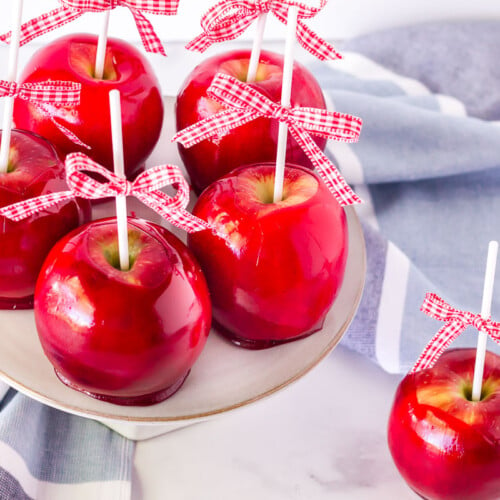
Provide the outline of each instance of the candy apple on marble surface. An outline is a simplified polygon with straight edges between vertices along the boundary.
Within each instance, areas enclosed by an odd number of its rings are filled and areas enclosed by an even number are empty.
[[[188,244],[198,259],[206,276],[212,299],[214,320],[221,331],[236,344],[249,348],[263,348],[308,335],[320,329],[342,283],[348,249],[348,238],[345,212],[320,179],[311,171],[303,167],[288,165],[285,171],[283,200],[273,204],[274,164],[258,164],[238,168],[212,184],[202,193],[193,210],[194,214],[214,225],[216,232],[204,231],[189,235]]]
[[[389,447],[397,468],[410,487],[425,499],[470,500],[490,500],[500,498],[500,356],[487,351],[481,400],[475,403],[471,398],[476,349],[452,349],[444,353],[433,367],[406,376],[399,385],[390,415],[388,426],[388,437]]]
[[[279,122],[265,118],[259,118],[251,122],[235,129],[216,141],[204,141],[190,148],[185,148],[179,144],[180,155],[190,177],[193,188],[199,193],[212,182],[239,166],[246,164],[275,161],[277,145]],[[228,74],[242,81],[246,81],[250,55],[250,50],[237,50],[217,55],[205,60],[192,71],[183,84],[176,101],[176,126],[178,131],[223,110],[222,106],[207,97],[207,91],[217,73]],[[250,85],[275,102],[280,102],[283,70],[283,56],[272,52],[262,50],[256,81]],[[291,105],[325,109],[326,105],[321,88],[312,73],[299,63],[294,62],[293,81],[291,96]],[[310,165],[309,161],[294,139],[290,137],[287,146],[287,162]],[[323,150],[326,145],[326,139],[317,137],[315,141]]]
[[[163,121],[163,103],[159,83],[149,62],[135,47],[124,41],[112,38],[108,40],[103,80],[94,77],[97,37],[89,34],[72,34],[57,39],[40,48],[27,63],[21,76],[22,83],[52,80],[73,81],[81,84],[81,101],[79,106],[72,108],[50,108],[59,123],[68,129],[92,149],[88,150],[75,144],[62,133],[47,116],[27,101],[17,100],[14,111],[14,120],[17,127],[33,131],[53,142],[63,155],[79,151],[89,155],[97,162],[113,170],[111,131],[109,111],[109,90],[118,89],[121,95],[125,164],[127,178],[135,178],[158,141]]]
[[[186,246],[163,227],[140,219],[128,219],[130,270],[121,271],[119,265],[116,218],[98,220],[82,227],[61,240],[48,256],[37,283],[35,298],[35,320],[42,347],[60,379],[69,386],[98,399],[121,405],[149,405],[164,400],[178,390],[204,347],[211,323],[210,301],[205,280],[199,266]]]
[[[0,216],[1,227],[0,238],[0,309],[24,309],[33,307],[33,296],[38,275],[43,262],[50,250],[61,237],[90,219],[90,204],[85,200],[76,201],[70,200],[44,210],[19,222],[15,222]],[[41,137],[21,130],[13,130],[10,145],[8,171],[0,174],[0,206],[5,206],[31,198],[68,189],[65,179],[64,165],[52,145]]]

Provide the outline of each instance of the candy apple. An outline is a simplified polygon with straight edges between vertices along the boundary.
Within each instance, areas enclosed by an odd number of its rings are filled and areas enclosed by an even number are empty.
[[[210,301],[205,280],[199,266],[185,245],[167,230],[153,223],[138,219],[128,219],[130,270],[122,271],[119,266],[116,219],[110,218],[91,223],[69,234],[54,247],[43,266],[35,292],[35,321],[42,347],[61,381],[73,388],[98,399],[121,405],[149,405],[164,400],[179,389],[205,344],[211,321]]]
[[[0,309],[23,309],[32,307],[36,280],[43,262],[53,245],[64,235],[85,222],[90,218],[90,204],[86,201],[68,201],[44,210],[17,223],[0,216],[1,227],[0,238]],[[64,165],[51,144],[39,136],[23,131],[13,130],[10,145],[8,171],[0,174],[0,206],[5,206],[34,197],[68,189],[65,179]]]
[[[500,498],[500,357],[492,352],[487,352],[481,399],[477,402],[471,401],[472,385],[476,349],[452,349],[444,353],[433,367],[406,376],[398,387],[388,423],[388,437],[389,447],[396,465],[405,480],[413,490],[425,499],[483,500]]]
[[[246,164],[275,161],[279,126],[278,121],[265,118],[260,118],[233,130],[223,137],[215,141],[206,140],[190,148],[179,147],[181,157],[190,177],[194,189],[198,194],[211,183],[236,167]],[[182,85],[176,101],[176,125],[179,130],[223,110],[222,106],[207,97],[207,90],[216,74],[221,73],[227,74],[246,82],[250,54],[250,50],[237,50],[214,56],[204,61],[193,70]],[[264,50],[261,55],[256,80],[251,85],[274,102],[280,102],[283,70],[283,56]],[[294,65],[291,98],[291,106],[302,106],[326,109],[322,91],[314,76],[303,66],[296,62]],[[287,162],[310,165],[309,161],[294,139],[290,137],[287,146]],[[318,145],[324,150],[327,141],[323,138],[314,138]]]
[[[283,200],[273,204],[274,164],[259,164],[238,168],[212,184],[202,194],[195,205],[193,213],[213,224],[216,230],[199,232],[188,237],[188,244],[198,259],[206,276],[212,299],[214,320],[222,333],[238,345],[249,348],[263,348],[308,335],[320,329],[343,280],[348,247],[347,230],[345,213],[325,186],[313,172],[303,167],[289,165],[285,172]]]
[[[27,101],[17,100],[14,112],[14,120],[17,127],[32,131],[49,139],[64,155],[70,152],[81,151],[91,156],[94,160],[112,170],[113,163],[109,103],[109,90],[118,89],[121,95],[125,164],[126,177],[134,178],[158,141],[163,121],[163,103],[159,84],[151,66],[143,55],[134,47],[124,41],[110,38],[108,42],[103,80],[94,77],[97,37],[89,34],[72,34],[55,40],[39,49],[27,63],[21,77],[22,82],[37,82],[49,80],[73,81],[82,84],[80,105],[72,108],[58,108],[47,106],[58,122],[77,136],[81,141],[90,146],[90,150],[75,144],[58,129],[47,115]]]

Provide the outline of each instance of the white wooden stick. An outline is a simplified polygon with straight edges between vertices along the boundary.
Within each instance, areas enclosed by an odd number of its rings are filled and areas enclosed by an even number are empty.
[[[493,294],[494,280],[498,251],[498,241],[491,241],[489,245],[484,284],[481,316],[486,319],[491,316],[491,306]],[[487,334],[483,332],[479,332],[476,354],[472,394],[472,401],[479,401],[481,398],[485,358],[486,354]]]
[[[116,89],[109,92],[113,152],[114,166],[115,175],[125,178],[122,128],[120,92]],[[130,269],[129,258],[128,233],[127,230],[127,211],[126,196],[119,194],[116,198],[116,210],[118,233],[119,255],[120,265],[121,271],[126,271]]]
[[[258,17],[256,32],[251,53],[247,75],[247,83],[251,83],[255,81],[260,58],[267,17],[267,13],[263,13]]]
[[[281,105],[288,108],[290,104],[293,74],[294,56],[298,12],[298,7],[292,6],[288,9],[287,28],[284,61],[282,89]],[[274,203],[281,201],[283,197],[283,185],[287,143],[288,127],[286,123],[280,122],[279,129],[274,189]]]
[[[20,35],[22,18],[23,4],[23,0],[16,0],[12,11],[11,36],[9,55],[7,80],[14,83],[17,79],[18,65],[18,58],[20,43]],[[0,147],[0,173],[7,173],[8,167],[13,115],[14,101],[14,97],[6,97],[4,103],[4,109],[2,129],[2,135]]]
[[[111,10],[106,10],[104,13],[103,22],[101,27],[101,31],[98,38],[97,49],[96,53],[95,70],[94,75],[96,79],[102,79],[104,75],[104,71],[106,52],[108,35],[108,31],[110,15]]]

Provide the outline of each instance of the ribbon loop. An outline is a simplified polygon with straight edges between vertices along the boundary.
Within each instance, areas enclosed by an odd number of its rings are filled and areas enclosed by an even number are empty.
[[[46,33],[54,30],[77,19],[87,12],[101,12],[114,9],[119,6],[128,8],[133,16],[146,51],[166,55],[163,45],[150,22],[144,17],[143,12],[151,14],[164,15],[176,15],[178,8],[179,0],[59,0],[60,7],[33,19],[22,25],[20,41],[21,46]],[[9,43],[12,33],[8,32],[0,36],[0,41]]]
[[[189,201],[189,186],[178,166],[172,165],[162,165],[149,169],[142,173],[132,182],[122,178],[92,160],[87,156],[81,153],[72,153],[66,157],[66,179],[70,191],[54,193],[23,201],[14,204],[0,209],[0,215],[12,220],[18,221],[33,215],[60,202],[78,197],[92,200],[120,196],[134,196],[176,226],[188,232],[195,232],[206,229],[212,229],[211,225],[205,221],[194,216],[186,211]],[[159,190],[169,185],[177,186],[177,192],[174,198]],[[105,178],[107,182],[100,182],[89,176],[88,172],[98,174]]]
[[[312,7],[298,1],[290,0],[222,0],[208,10],[201,19],[202,33],[185,46],[189,50],[203,52],[209,48],[212,44],[235,39],[241,35],[261,14],[272,13],[282,24],[286,25],[288,21],[288,11],[291,6],[298,7],[298,18],[296,35],[300,44],[313,55],[321,60],[342,58],[340,54],[329,44],[303,23],[302,19],[310,19],[320,12],[326,4],[328,0],[320,0],[319,7]]]
[[[208,96],[227,108],[226,110],[211,116],[177,133],[172,140],[179,142],[187,148],[203,140],[222,136],[231,130],[260,117],[272,118],[287,123],[290,133],[304,151],[335,198],[342,206],[361,203],[360,199],[351,189],[333,164],[319,148],[309,133],[344,142],[354,142],[358,140],[362,125],[361,119],[351,115],[312,108],[284,107],[272,101],[253,88],[228,75],[217,74],[208,90]]]
[[[34,103],[38,103],[51,104],[57,107],[64,106],[74,106],[80,104],[80,98],[81,84],[73,82],[51,81],[36,83],[30,83],[20,84],[3,80],[0,80],[0,97],[4,97],[19,98]]]
[[[80,101],[81,84],[74,82],[51,81],[36,83],[27,83],[21,84],[0,80],[0,97],[18,98],[32,103],[40,113],[47,117],[68,139],[75,143],[88,149],[91,149],[85,144],[73,133],[57,121],[50,106],[59,107],[69,106],[70,107],[79,105]]]
[[[427,368],[431,368],[450,344],[470,325],[491,337],[496,343],[500,344],[500,323],[492,321],[491,318],[484,318],[479,314],[454,308],[440,297],[432,293],[427,293],[420,310],[434,319],[444,322],[445,324],[436,334],[427,345],[410,372],[414,373]]]

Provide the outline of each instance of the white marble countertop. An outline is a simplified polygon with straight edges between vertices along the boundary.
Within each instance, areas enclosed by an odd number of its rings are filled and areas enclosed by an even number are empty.
[[[135,455],[132,499],[137,500],[155,500],[171,498],[178,500],[252,500],[258,499],[283,500],[362,500],[413,499],[418,498],[405,484],[393,464],[386,442],[387,419],[394,393],[400,377],[389,375],[362,357],[340,346],[305,377],[283,391],[252,406],[145,441],[138,442]]]

